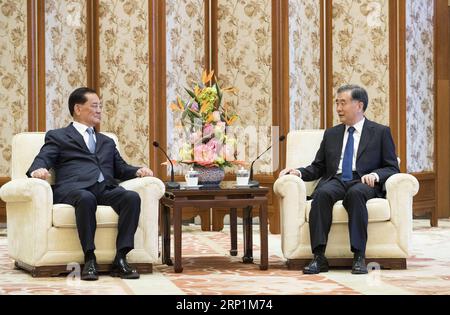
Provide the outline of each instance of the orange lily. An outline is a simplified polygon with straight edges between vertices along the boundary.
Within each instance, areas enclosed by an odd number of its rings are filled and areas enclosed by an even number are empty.
[[[205,122],[210,123],[214,121],[214,119],[213,114],[211,113],[210,113],[207,118],[207,121]]]
[[[223,89],[220,91],[225,92],[235,94],[238,92],[238,89],[233,87],[230,87]]]
[[[173,103],[171,103],[170,106],[171,110],[174,112],[180,111],[179,107],[177,105]]]
[[[183,111],[184,110],[184,106],[180,98],[178,97],[177,96],[178,105],[180,110]]]
[[[194,93],[197,98],[201,93],[202,90],[197,86],[195,86]]]
[[[202,112],[202,114],[207,112],[209,105],[210,104],[206,101],[204,101],[201,107],[200,112],[201,114]]]
[[[235,115],[233,116],[229,119],[227,119],[227,125],[231,126],[238,118],[239,117]]]
[[[214,70],[210,71],[212,72],[208,74],[206,70],[203,72],[202,79],[202,83],[206,85],[209,81],[210,82],[214,74]]]
[[[168,166],[169,165],[169,161],[167,161],[160,164],[163,166]],[[175,160],[171,160],[171,162],[175,165],[177,165],[177,161]]]

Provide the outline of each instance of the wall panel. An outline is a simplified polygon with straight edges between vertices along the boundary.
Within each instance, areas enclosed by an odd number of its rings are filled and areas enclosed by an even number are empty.
[[[272,7],[270,0],[245,1],[234,0],[232,1],[218,0],[218,68],[219,80],[223,86],[236,86],[239,90],[236,97],[227,94],[224,99],[240,116],[239,124],[246,127],[240,134],[238,148],[239,157],[248,161],[255,158],[258,152],[261,152],[270,145],[271,139],[272,113],[272,27],[271,23]],[[266,154],[255,166],[255,172],[260,173],[272,173],[271,154]]]
[[[407,134],[407,168],[408,172],[429,172],[434,171],[435,118],[434,120],[435,102],[434,47],[434,1],[408,0],[406,2],[406,78],[407,100],[406,108],[407,114],[406,126]]]
[[[181,113],[172,113],[168,105],[176,101],[177,96],[181,97],[185,102],[189,97],[184,88],[193,88],[193,82],[199,82],[205,65],[205,9],[203,0],[168,0],[166,3],[167,56],[166,54],[167,84],[166,94],[167,98],[167,144],[169,156],[175,159],[179,157],[179,152],[183,145],[189,142],[189,135],[186,134],[180,123],[181,119]],[[187,167],[177,166],[176,169],[178,174],[183,174],[183,170]]]
[[[369,96],[369,106],[366,114],[368,118],[385,125],[389,125],[389,23],[388,19],[389,13],[389,5],[388,0],[363,0],[359,1],[345,0],[333,0],[332,22],[333,26],[332,36],[333,80],[333,94],[341,85],[352,83],[361,85],[367,89]],[[335,125],[339,122],[337,115],[333,110],[333,121]]]
[[[28,61],[27,56],[27,0],[8,1],[0,0],[0,111],[0,177],[10,177],[11,143],[13,135],[27,130],[28,124],[28,90],[27,65]]]
[[[311,129],[320,129],[321,125],[321,26],[321,9],[320,0],[289,0],[289,63],[290,91],[289,95],[290,103],[290,130]]]
[[[136,165],[147,165],[149,161],[149,93],[150,89],[149,74],[149,49],[148,34],[149,6],[148,1],[126,0],[115,0],[111,1],[101,0],[99,6],[100,30],[100,91],[104,109],[101,130],[116,133],[119,138],[122,156],[130,163]]]
[[[70,94],[74,89],[87,85],[87,33],[86,25],[87,21],[86,10],[86,0],[69,0],[65,1],[49,0],[45,0],[45,37],[46,97],[46,130],[64,127],[73,120],[68,109],[68,98]]]

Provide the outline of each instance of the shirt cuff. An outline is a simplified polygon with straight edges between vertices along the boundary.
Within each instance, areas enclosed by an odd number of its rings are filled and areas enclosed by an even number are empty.
[[[376,182],[377,182],[381,181],[379,179],[379,175],[376,173],[370,173],[370,175],[372,175],[376,177]]]

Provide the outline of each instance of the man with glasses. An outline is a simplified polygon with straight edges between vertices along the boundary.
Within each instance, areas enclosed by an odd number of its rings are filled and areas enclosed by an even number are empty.
[[[395,146],[389,128],[368,120],[364,115],[368,105],[368,96],[366,90],[356,85],[348,85],[340,88],[337,93],[336,108],[341,124],[325,131],[321,145],[312,164],[305,168],[283,170],[280,175],[292,174],[300,177],[305,181],[312,181],[322,178],[312,196],[313,199],[309,219],[311,246],[315,258],[303,270],[305,274],[315,274],[328,271],[328,262],[325,256],[325,252],[332,221],[332,210],[335,203],[339,200],[343,200],[343,205],[347,211],[349,219],[348,224],[351,250],[354,254],[352,269],[352,274],[366,274],[365,254],[367,239],[368,213],[366,203],[369,199],[384,196],[383,189],[384,184],[390,176],[400,172],[395,151]]]
[[[74,90],[69,98],[69,109],[74,121],[64,128],[48,131],[45,138],[45,143],[26,174],[30,177],[46,180],[50,177],[49,169],[55,169],[55,184],[53,188],[54,203],[70,204],[75,207],[76,224],[85,259],[85,263],[81,276],[81,280],[98,280],[98,266],[96,261],[94,240],[96,228],[96,213],[97,205],[111,206],[119,216],[118,225],[118,233],[116,243],[116,256],[114,260],[111,275],[120,277],[124,279],[139,279],[139,273],[129,265],[126,259],[126,254],[134,248],[134,235],[137,229],[140,212],[141,201],[139,195],[135,192],[126,190],[118,185],[116,179],[123,181],[138,177],[153,176],[152,171],[146,167],[139,168],[128,165],[122,158],[116,148],[115,142],[110,138],[95,131],[95,127],[101,122],[102,107],[99,98],[94,90],[85,87]]]

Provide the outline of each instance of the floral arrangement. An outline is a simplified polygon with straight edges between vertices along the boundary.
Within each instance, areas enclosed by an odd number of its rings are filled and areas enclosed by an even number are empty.
[[[188,164],[194,166],[200,166],[208,168],[215,167],[228,167],[234,164],[241,164],[236,158],[236,139],[227,132],[227,128],[235,123],[238,119],[238,115],[230,110],[227,104],[222,105],[224,93],[234,93],[237,91],[233,87],[221,89],[217,81],[213,84],[214,71],[208,73],[204,70],[201,82],[195,84],[193,89],[185,89],[190,98],[186,101],[177,96],[177,102],[170,105],[172,111],[181,113],[181,125],[186,134],[186,139],[189,139],[180,150],[178,163]]]

